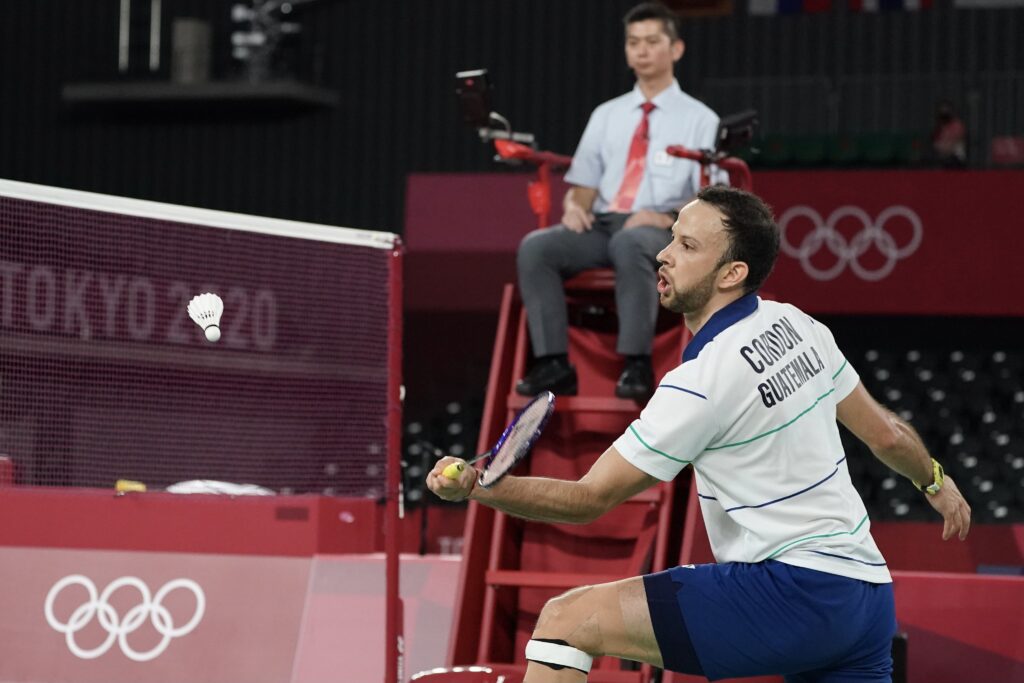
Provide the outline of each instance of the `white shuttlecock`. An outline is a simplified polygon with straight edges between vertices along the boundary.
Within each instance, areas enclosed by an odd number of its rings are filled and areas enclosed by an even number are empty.
[[[215,293],[205,293],[196,296],[190,301],[187,308],[190,318],[203,329],[206,337],[211,343],[220,340],[221,333],[219,325],[223,309],[223,300]]]

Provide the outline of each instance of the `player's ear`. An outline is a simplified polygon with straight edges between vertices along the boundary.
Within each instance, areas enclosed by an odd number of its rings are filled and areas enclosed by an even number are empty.
[[[681,38],[677,38],[671,45],[672,56],[673,62],[678,62],[682,57],[685,51],[685,43]]]
[[[719,284],[722,289],[731,289],[737,287],[742,287],[749,273],[749,267],[745,262],[739,261],[731,261],[724,265],[719,277]]]

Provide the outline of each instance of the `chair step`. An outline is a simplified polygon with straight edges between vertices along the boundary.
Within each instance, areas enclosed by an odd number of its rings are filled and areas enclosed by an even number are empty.
[[[491,586],[525,587],[540,588],[573,588],[578,586],[612,582],[631,577],[612,574],[601,574],[569,572],[526,571],[516,570],[488,570],[485,575],[485,582]]]
[[[557,396],[556,401],[556,412],[589,413],[606,413],[630,415],[634,416],[638,415],[642,407],[635,400],[617,398],[612,396]],[[507,404],[510,409],[520,410],[532,399],[513,393],[507,397]]]

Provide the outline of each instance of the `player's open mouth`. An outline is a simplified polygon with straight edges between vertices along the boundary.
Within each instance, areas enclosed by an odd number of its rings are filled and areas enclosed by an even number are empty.
[[[658,281],[657,286],[657,290],[659,294],[663,294],[668,291],[670,287],[668,282],[666,278],[659,273]]]

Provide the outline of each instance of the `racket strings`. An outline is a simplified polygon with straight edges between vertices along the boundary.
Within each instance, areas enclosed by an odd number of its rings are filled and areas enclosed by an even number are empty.
[[[481,482],[485,485],[492,480],[497,480],[529,452],[540,430],[543,426],[550,412],[549,402],[541,401],[533,401],[525,408],[523,412],[511,426],[503,441],[494,452],[486,469],[481,476]]]

